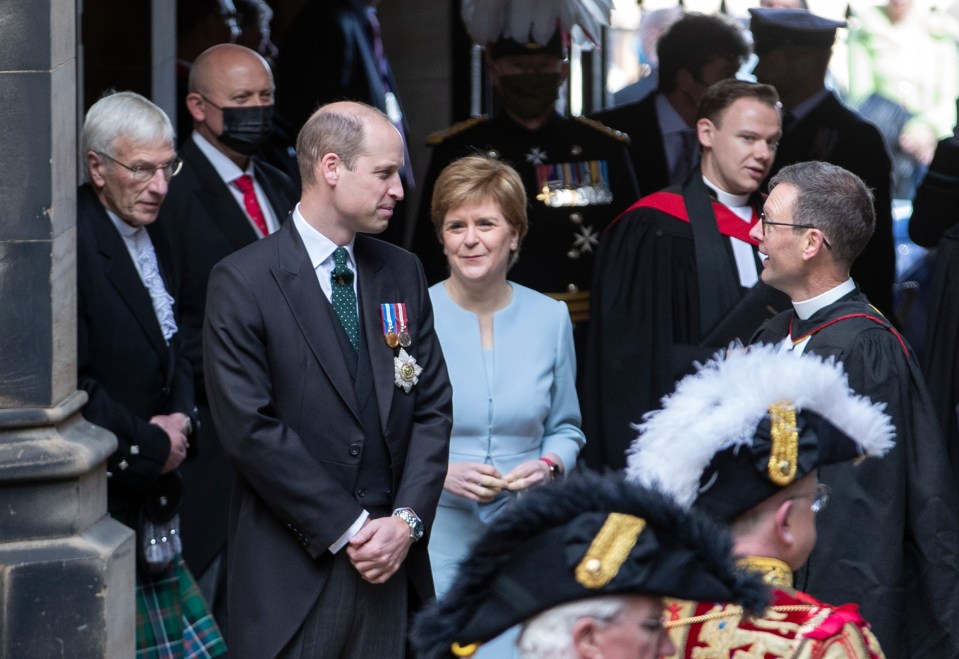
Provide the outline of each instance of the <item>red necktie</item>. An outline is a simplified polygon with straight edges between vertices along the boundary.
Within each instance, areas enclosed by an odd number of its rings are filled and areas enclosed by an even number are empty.
[[[252,176],[244,174],[233,181],[237,188],[242,192],[244,205],[248,214],[253,221],[262,236],[266,236],[269,232],[265,217],[257,199],[253,184]]]

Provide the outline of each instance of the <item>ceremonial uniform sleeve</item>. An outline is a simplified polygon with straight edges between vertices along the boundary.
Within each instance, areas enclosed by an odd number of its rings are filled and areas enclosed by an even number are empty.
[[[824,641],[815,643],[806,643],[801,651],[795,655],[795,659],[885,659],[885,655],[879,645],[878,641],[869,629],[860,627],[852,623],[846,623],[840,631]]]

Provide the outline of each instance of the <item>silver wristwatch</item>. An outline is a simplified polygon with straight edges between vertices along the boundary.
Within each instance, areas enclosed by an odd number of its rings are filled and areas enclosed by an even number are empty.
[[[413,510],[407,506],[403,508],[399,508],[393,511],[392,516],[401,518],[410,528],[410,538],[412,542],[417,542],[423,537],[424,533],[423,523]]]

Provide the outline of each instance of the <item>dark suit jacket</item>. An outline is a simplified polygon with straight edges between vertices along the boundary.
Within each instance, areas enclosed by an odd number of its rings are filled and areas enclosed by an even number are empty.
[[[138,274],[120,235],[89,185],[82,185],[78,192],[77,233],[77,279],[78,375],[79,387],[88,393],[90,399],[82,411],[86,419],[113,432],[118,439],[118,450],[108,459],[110,512],[129,525],[135,524],[135,517],[144,496],[154,490],[170,449],[169,439],[163,429],[148,422],[153,415],[177,412],[191,414],[194,406],[192,374],[188,360],[178,349],[179,332],[168,347],[165,342],[148,293]],[[169,258],[168,244],[159,223],[154,221],[148,228],[168,290],[175,297],[177,287],[164,267]]]
[[[362,510],[353,493],[365,439],[351,376],[337,336],[336,322],[293,221],[289,218],[280,231],[222,260],[211,274],[204,339],[207,392],[224,449],[239,473],[231,507],[228,591],[231,622],[229,643],[233,656],[273,657],[298,629],[326,582],[333,556],[327,549],[355,522]],[[393,474],[393,507],[412,507],[429,530],[446,474],[451,423],[451,390],[441,349],[433,328],[432,310],[422,268],[413,255],[373,238],[357,234],[354,247],[361,304],[360,319],[366,334],[376,398]],[[413,341],[408,351],[424,369],[409,395],[394,384],[394,351],[383,342],[380,303],[406,302]],[[411,547],[406,563],[414,600],[428,599],[433,591],[425,540]]]
[[[201,423],[196,443],[198,447],[197,456],[181,469],[187,488],[193,495],[187,499],[181,515],[182,531],[185,542],[184,556],[192,571],[201,576],[226,543],[230,490],[234,476],[224,455],[209,414],[203,379],[201,340],[208,278],[213,266],[224,257],[257,240],[258,236],[241,208],[210,162],[189,137],[178,151],[184,161],[183,170],[171,182],[168,195],[162,207],[160,220],[171,234],[174,258],[181,283],[178,320],[184,339],[184,349],[193,369]],[[262,187],[279,222],[292,211],[296,198],[295,184],[276,168],[254,158],[254,174]]]
[[[641,196],[645,196],[669,186],[669,170],[662,136],[655,105],[655,92],[636,102],[595,113],[591,117],[612,128],[626,133],[631,139],[629,150]]]
[[[812,111],[793,126],[787,127],[779,146],[770,178],[786,165],[813,160],[824,161],[844,168],[859,176],[873,190],[875,197],[876,223],[874,235],[852,266],[852,276],[872,303],[890,318],[894,315],[892,292],[895,276],[895,254],[892,223],[891,162],[884,142],[877,128],[830,93]]]

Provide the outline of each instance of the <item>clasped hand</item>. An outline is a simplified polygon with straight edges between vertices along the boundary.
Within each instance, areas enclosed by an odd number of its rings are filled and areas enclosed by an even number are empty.
[[[411,545],[410,526],[400,518],[393,516],[367,520],[361,529],[349,541],[346,549],[349,559],[364,580],[374,584],[385,583],[396,571],[404,561]]]
[[[549,466],[539,459],[522,462],[504,476],[495,467],[488,464],[472,462],[460,462],[450,464],[444,486],[447,491],[465,498],[482,503],[492,502],[503,490],[515,492],[549,482],[550,478]]]

